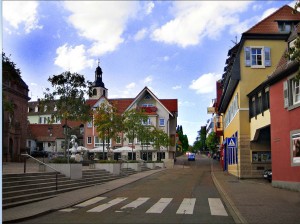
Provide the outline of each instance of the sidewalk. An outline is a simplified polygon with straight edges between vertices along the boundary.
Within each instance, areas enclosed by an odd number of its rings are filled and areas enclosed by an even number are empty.
[[[151,170],[137,173],[124,178],[117,179],[103,184],[97,185],[90,187],[83,188],[69,192],[63,193],[56,196],[52,198],[41,201],[20,206],[3,210],[2,211],[2,222],[7,222],[12,223],[23,220],[27,218],[36,216],[44,214],[72,206],[115,189],[134,182],[138,180],[146,177],[158,172],[164,171],[166,169],[160,169],[156,170]],[[21,169],[20,166],[15,166],[17,170],[13,171],[13,163],[5,167],[3,164],[3,173],[20,173]],[[30,166],[32,168],[28,167],[29,171],[35,172],[34,166]]]
[[[262,179],[249,179],[239,180],[226,172],[222,171],[218,161],[212,160],[212,177],[226,204],[229,211],[233,217],[236,223],[263,224],[293,224],[300,223],[300,192],[296,192],[272,187],[272,186],[269,182]]]
[[[228,210],[233,217],[236,223],[261,224],[294,224],[299,223],[300,217],[300,193],[271,187],[271,184],[263,180],[238,180],[237,178],[222,171],[218,162],[211,159],[212,165],[212,177],[225,203]],[[164,171],[166,169],[159,169],[142,172],[123,178],[115,180],[99,185],[80,189],[70,192],[60,194],[53,198],[13,208],[2,210],[2,221],[11,223],[50,212],[69,207],[94,197],[100,195],[158,172]],[[13,164],[3,164],[3,173],[22,172],[22,167],[19,163],[19,167],[14,172]],[[28,166],[28,172],[34,172],[34,166]]]

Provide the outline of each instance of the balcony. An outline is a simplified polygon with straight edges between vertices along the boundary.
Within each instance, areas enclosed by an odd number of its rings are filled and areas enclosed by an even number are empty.
[[[142,106],[143,107],[139,107],[137,108],[143,112],[150,113],[155,113],[157,111],[157,107],[155,106],[144,107]]]

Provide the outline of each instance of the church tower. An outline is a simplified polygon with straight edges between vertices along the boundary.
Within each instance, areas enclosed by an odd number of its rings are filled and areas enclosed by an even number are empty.
[[[102,70],[99,65],[100,62],[98,60],[98,66],[95,71],[95,80],[92,85],[92,96],[88,99],[98,99],[102,96],[108,97],[108,90],[106,89],[104,84],[102,80],[102,74],[103,74]]]

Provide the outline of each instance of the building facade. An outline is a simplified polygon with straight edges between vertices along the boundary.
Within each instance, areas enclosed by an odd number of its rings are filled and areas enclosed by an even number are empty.
[[[248,115],[250,111],[248,94],[265,80],[267,79],[268,75],[272,74],[276,68],[286,47],[286,41],[292,28],[300,21],[300,13],[292,14],[292,8],[288,6],[284,6],[242,34],[241,41],[228,52],[229,57],[226,63],[227,65],[222,79],[223,91],[218,111],[223,114],[224,134],[224,139],[229,138],[236,138],[236,148],[228,147],[225,140],[223,144],[227,158],[225,162],[228,164],[228,172],[241,178],[250,178],[261,177],[263,170],[270,165],[270,154],[271,150],[270,143],[270,129],[268,126],[270,123],[270,116],[268,111],[263,113],[264,117],[263,122],[257,122]],[[265,89],[263,93],[257,97],[261,99],[268,94],[268,89]],[[257,114],[254,118],[260,116]]]
[[[21,154],[26,152],[26,138],[28,126],[27,125],[27,114],[28,102],[30,99],[28,95],[29,90],[27,85],[20,76],[15,77],[7,71],[5,67],[3,67],[3,80],[2,87],[3,99],[11,105],[11,109],[9,110],[3,107],[2,114],[2,119],[3,124],[2,129],[2,158],[4,162],[18,162],[22,160]]]

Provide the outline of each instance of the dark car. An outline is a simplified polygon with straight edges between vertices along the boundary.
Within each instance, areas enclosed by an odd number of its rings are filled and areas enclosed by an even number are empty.
[[[47,152],[42,150],[42,151],[35,150],[31,152],[31,156],[36,157],[48,157],[48,153]]]
[[[264,179],[269,180],[267,181],[272,182],[272,170],[270,169],[268,169],[264,171],[263,175]]]

